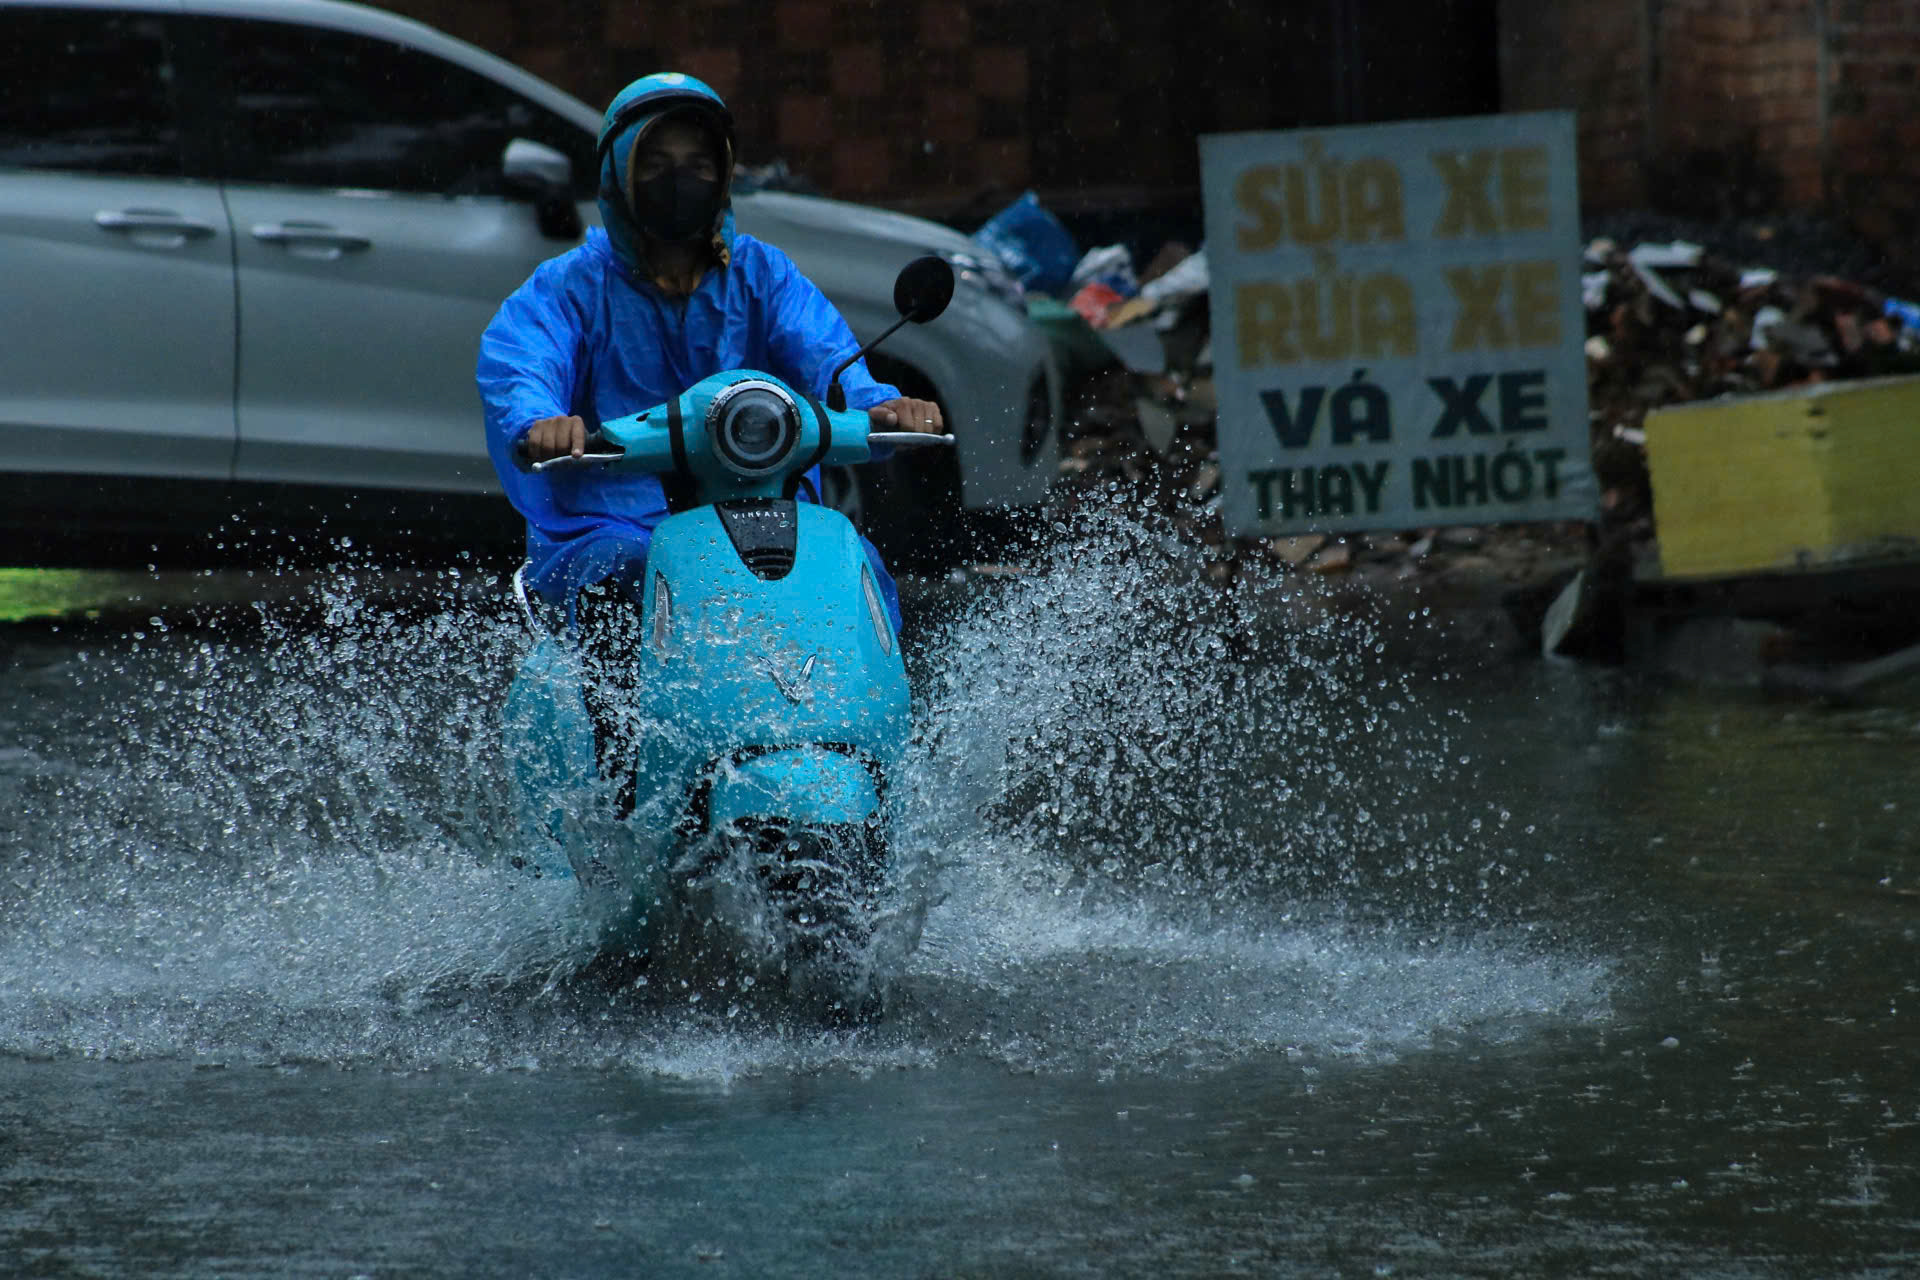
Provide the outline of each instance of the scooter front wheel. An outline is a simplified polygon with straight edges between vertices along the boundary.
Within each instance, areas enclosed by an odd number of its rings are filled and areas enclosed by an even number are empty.
[[[721,941],[758,980],[781,984],[795,1003],[828,1017],[878,1010],[872,949],[886,886],[887,854],[883,832],[877,822],[798,824],[782,818],[755,815],[733,819],[706,838],[685,870],[684,888],[690,914],[710,945]]]

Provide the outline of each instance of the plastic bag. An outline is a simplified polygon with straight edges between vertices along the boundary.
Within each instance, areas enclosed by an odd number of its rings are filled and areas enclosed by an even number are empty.
[[[1103,280],[1092,280],[1081,286],[1073,296],[1068,305],[1094,328],[1103,328],[1108,311],[1125,300],[1121,294]]]
[[[1175,301],[1208,292],[1210,287],[1210,273],[1204,244],[1198,251],[1188,256],[1164,274],[1149,282],[1141,289],[1141,295],[1154,303]]]
[[[1075,290],[1093,282],[1104,284],[1122,298],[1132,297],[1140,291],[1130,252],[1125,244],[1115,244],[1088,250],[1079,260],[1071,276],[1070,284]]]
[[[978,229],[971,238],[997,255],[1027,289],[1053,294],[1068,286],[1080,255],[1072,235],[1056,217],[1041,206],[1034,192],[1028,191]]]

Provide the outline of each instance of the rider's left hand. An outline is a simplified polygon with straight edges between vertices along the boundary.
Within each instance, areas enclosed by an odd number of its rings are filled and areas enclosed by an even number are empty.
[[[944,431],[944,423],[939,406],[931,401],[900,397],[869,408],[870,430],[902,430],[937,434]]]

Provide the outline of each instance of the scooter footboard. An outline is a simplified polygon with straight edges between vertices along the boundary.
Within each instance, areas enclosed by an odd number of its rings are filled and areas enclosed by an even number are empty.
[[[736,819],[773,816],[795,824],[824,826],[863,823],[878,812],[883,798],[883,778],[876,762],[863,752],[842,746],[810,744],[734,753],[716,764],[706,786],[705,816],[708,829],[717,829]]]

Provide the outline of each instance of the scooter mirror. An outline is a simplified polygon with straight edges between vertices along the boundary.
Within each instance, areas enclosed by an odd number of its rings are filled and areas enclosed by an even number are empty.
[[[955,273],[950,263],[936,255],[925,255],[908,263],[895,280],[894,303],[902,318],[845,360],[833,371],[826,400],[829,410],[840,412],[845,410],[845,395],[838,378],[846,369],[909,321],[924,324],[938,318],[950,304],[955,288]]]
[[[951,301],[955,288],[955,273],[950,263],[937,255],[925,255],[908,263],[897,277],[894,292],[894,301],[897,311],[906,319],[919,324],[928,323],[942,314]]]

